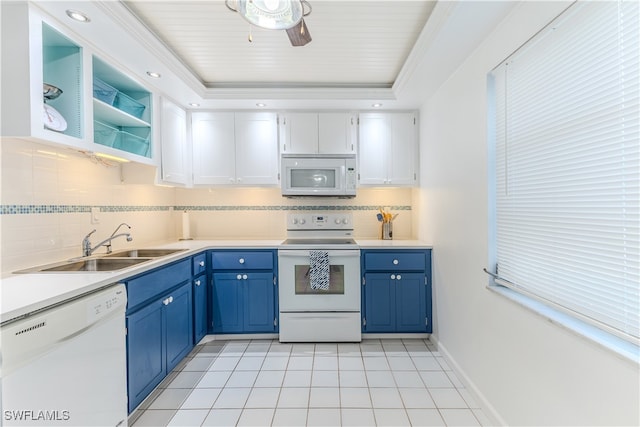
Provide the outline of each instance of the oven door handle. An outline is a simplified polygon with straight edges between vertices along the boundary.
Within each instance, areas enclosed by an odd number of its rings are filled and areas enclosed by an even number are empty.
[[[335,250],[329,249],[325,251],[327,251],[330,257],[360,257],[360,250]],[[299,250],[278,250],[278,256],[293,257],[303,257],[308,258],[310,254],[310,250],[306,249],[301,249]],[[323,250],[322,248],[317,250]]]

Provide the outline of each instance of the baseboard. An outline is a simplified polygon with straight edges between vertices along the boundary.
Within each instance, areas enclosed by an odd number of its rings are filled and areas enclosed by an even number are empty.
[[[275,333],[275,334],[270,333],[268,334],[210,334],[205,336],[198,344],[205,344],[208,342],[217,341],[246,340],[269,339],[278,339],[279,334]]]
[[[245,340],[270,339],[279,339],[279,334],[209,334],[202,338],[202,340],[197,344],[206,344],[207,342],[218,341]],[[424,333],[362,333],[362,340],[364,341],[368,339],[429,339],[432,334]]]
[[[496,425],[502,426],[506,426],[508,425],[495,408],[479,389],[466,373],[456,361],[444,345],[438,341],[436,337],[432,336],[430,341],[437,346],[438,351],[442,355],[458,377],[475,399],[481,404],[481,408],[490,421]]]
[[[362,340],[373,339],[428,339],[431,335],[427,333],[362,333]]]

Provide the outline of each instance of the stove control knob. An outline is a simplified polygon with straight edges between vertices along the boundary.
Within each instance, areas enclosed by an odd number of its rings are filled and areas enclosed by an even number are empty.
[[[292,221],[292,223],[295,224],[293,225],[298,224],[298,220],[297,218],[293,218]]]
[[[336,224],[341,224],[343,222],[342,219],[338,218],[336,218],[335,221]]]
[[[300,224],[302,225],[306,223],[306,220],[303,218],[302,217],[299,221],[299,225]]]

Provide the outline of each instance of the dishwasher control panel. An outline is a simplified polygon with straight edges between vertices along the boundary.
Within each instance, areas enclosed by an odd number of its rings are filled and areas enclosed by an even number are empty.
[[[112,312],[126,308],[126,290],[123,288],[117,288],[110,292],[102,293],[95,297],[87,300],[87,321],[91,322],[103,317]]]

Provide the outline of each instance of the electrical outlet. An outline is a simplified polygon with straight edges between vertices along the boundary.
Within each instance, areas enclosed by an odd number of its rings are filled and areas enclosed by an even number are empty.
[[[100,211],[98,207],[92,207],[91,210],[91,222],[92,224],[96,224],[100,223],[100,216],[99,218]]]

